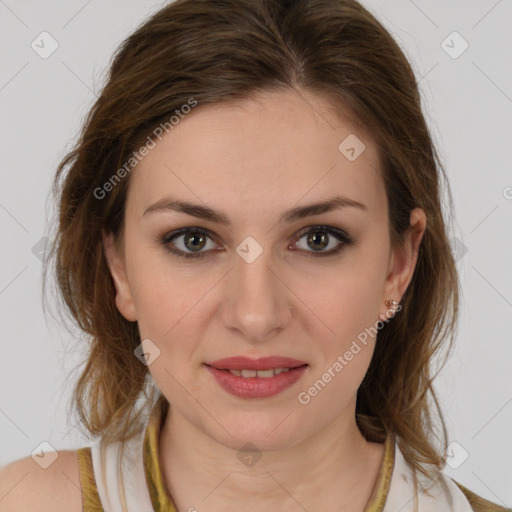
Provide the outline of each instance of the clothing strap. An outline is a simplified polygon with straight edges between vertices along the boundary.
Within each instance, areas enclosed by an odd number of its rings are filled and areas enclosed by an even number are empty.
[[[104,512],[100,498],[98,494],[93,467],[91,451],[91,447],[85,447],[76,450],[78,458],[80,482],[81,483],[82,501],[82,507],[84,512]]]

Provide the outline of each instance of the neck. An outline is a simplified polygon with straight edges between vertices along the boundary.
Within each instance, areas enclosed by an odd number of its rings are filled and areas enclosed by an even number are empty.
[[[384,445],[365,441],[355,422],[355,414],[344,415],[313,436],[279,450],[240,454],[238,450],[225,446],[188,421],[170,407],[160,434],[159,453],[163,475],[173,500],[178,510],[231,510],[233,503],[244,503],[244,511],[261,510],[265,507],[277,507],[281,510],[299,510],[301,506],[307,510],[341,510],[363,512],[372,492],[382,463]]]

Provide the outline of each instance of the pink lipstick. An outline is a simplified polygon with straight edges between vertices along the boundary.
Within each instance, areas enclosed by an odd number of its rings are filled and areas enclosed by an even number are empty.
[[[212,374],[223,389],[236,396],[244,398],[265,398],[276,395],[295,384],[302,376],[308,367],[306,362],[286,357],[272,356],[256,359],[252,359],[241,356],[236,356],[205,363],[207,368]]]

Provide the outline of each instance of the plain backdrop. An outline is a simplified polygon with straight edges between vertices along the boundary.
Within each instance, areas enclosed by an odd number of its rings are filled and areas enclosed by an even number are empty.
[[[483,497],[504,505],[512,506],[512,397],[510,321],[512,317],[512,240],[510,228],[512,217],[512,38],[511,34],[512,8],[511,0],[366,0],[362,2],[388,27],[408,56],[420,81],[425,113],[448,174],[457,218],[451,237],[462,282],[461,313],[455,351],[435,383],[453,441],[447,473]],[[54,321],[43,316],[41,292],[41,262],[47,218],[47,198],[57,164],[71,146],[82,121],[100,89],[108,61],[119,43],[163,3],[146,0],[47,0],[0,0],[0,76],[1,148],[0,227],[1,231],[0,300],[1,330],[0,387],[0,466],[30,454],[44,441],[56,449],[74,449],[89,443],[67,417],[71,386],[76,376],[71,373],[83,354],[69,350],[71,335]],[[45,59],[31,47],[44,36],[48,52],[54,39],[59,47]]]

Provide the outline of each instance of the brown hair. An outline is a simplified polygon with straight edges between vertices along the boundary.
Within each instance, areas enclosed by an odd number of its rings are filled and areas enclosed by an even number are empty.
[[[402,300],[402,311],[379,332],[374,355],[357,395],[356,417],[359,428],[368,440],[382,442],[387,433],[396,433],[405,458],[425,474],[444,467],[448,432],[432,385],[434,357],[445,344],[451,349],[457,321],[459,284],[440,202],[440,177],[447,179],[423,116],[417,81],[404,53],[379,20],[354,0],[178,0],[155,13],[121,44],[113,59],[105,86],[86,118],[79,140],[58,166],[53,189],[59,199],[58,227],[52,251],[59,291],[69,313],[90,340],[86,362],[74,390],[74,404],[80,420],[90,434],[125,441],[141,429],[136,404],[143,392],[148,400],[154,400],[148,369],[134,355],[134,350],[141,342],[136,322],[128,322],[116,309],[114,285],[105,260],[101,235],[102,229],[113,233],[118,243],[122,236],[125,199],[130,181],[129,170],[114,177],[161,123],[168,123],[170,116],[193,99],[200,107],[249,97],[259,92],[293,89],[319,93],[369,133],[379,147],[380,169],[389,202],[390,238],[395,247],[409,227],[410,210],[420,206],[427,214],[427,225],[412,280]],[[435,447],[439,432],[431,415],[429,391],[439,414],[444,443],[441,450]],[[98,192],[108,181],[112,184],[100,199]],[[453,208],[448,184],[450,215]],[[422,464],[435,465],[425,471]]]

